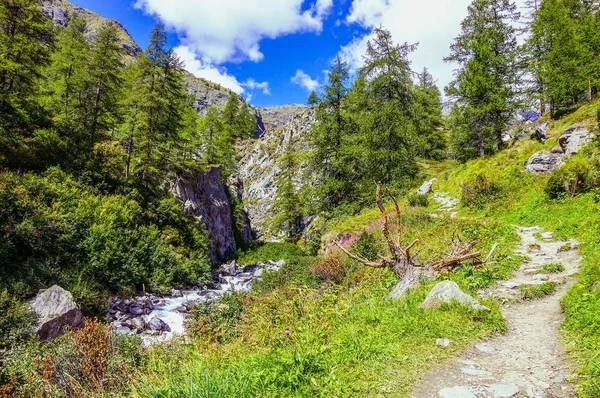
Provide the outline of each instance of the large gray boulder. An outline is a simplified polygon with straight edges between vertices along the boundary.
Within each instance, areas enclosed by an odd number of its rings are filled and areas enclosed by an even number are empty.
[[[538,124],[531,135],[531,139],[535,139],[542,143],[544,143],[547,139],[547,133],[549,129],[549,123],[547,122],[543,122],[545,123]]]
[[[162,332],[170,332],[171,328],[161,319],[156,317],[152,317],[148,322],[147,325],[150,330]]]
[[[559,139],[559,143],[564,152],[566,156],[570,157],[574,155],[579,152],[582,148],[593,140],[593,135],[587,128],[579,126],[573,126],[565,130],[563,134]]]
[[[37,315],[39,320],[36,332],[40,339],[45,340],[51,340],[65,333],[66,326],[75,329],[79,328],[83,325],[84,319],[82,312],[76,303],[71,293],[56,285],[48,289],[40,291],[33,302],[32,307]]]
[[[540,151],[531,156],[527,163],[525,167],[527,171],[533,174],[549,174],[555,169],[562,164],[563,160],[563,154],[559,153],[544,151]]]
[[[484,306],[478,301],[472,297],[464,293],[456,283],[451,281],[444,281],[437,284],[431,291],[421,305],[421,308],[427,309],[430,308],[439,308],[444,303],[449,303],[456,301],[466,306],[468,306],[478,310],[490,311],[490,308]]]

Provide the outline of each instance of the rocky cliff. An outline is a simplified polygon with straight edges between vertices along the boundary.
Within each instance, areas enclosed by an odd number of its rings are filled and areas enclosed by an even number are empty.
[[[234,231],[236,228],[232,202],[225,185],[219,168],[212,168],[206,172],[200,172],[189,175],[177,175],[170,185],[170,189],[173,195],[182,205],[186,214],[197,218],[205,227],[211,242],[211,247],[209,253],[211,260],[215,263],[223,262],[228,254],[234,252],[237,248]],[[240,236],[248,239],[252,237],[249,225],[243,224],[245,220],[241,217],[239,228]]]
[[[240,157],[235,178],[241,183],[240,191],[245,210],[248,214],[253,230],[256,236],[263,239],[270,239],[277,238],[269,230],[269,220],[273,218],[273,207],[277,190],[276,181],[277,177],[282,171],[279,165],[279,159],[290,143],[293,151],[298,154],[306,153],[309,149],[307,135],[314,121],[315,113],[313,109],[302,105],[285,106],[259,109],[260,117],[259,126],[263,126],[260,136],[255,140],[242,143],[238,149]],[[296,172],[296,180],[300,180],[306,165],[302,160]]]

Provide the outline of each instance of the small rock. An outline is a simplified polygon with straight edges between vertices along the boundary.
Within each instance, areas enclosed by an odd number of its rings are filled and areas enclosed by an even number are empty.
[[[544,151],[540,151],[531,156],[527,163],[525,167],[527,171],[533,174],[549,174],[555,169],[562,164],[563,160],[563,154]]]
[[[445,281],[437,284],[428,295],[420,307],[425,309],[430,308],[439,308],[444,303],[449,303],[453,301],[457,301],[464,305],[469,306],[477,310],[491,311],[490,309],[484,306],[478,301],[472,297],[464,293],[455,282],[449,281]]]
[[[533,280],[538,281],[548,281],[549,279],[549,275],[543,274],[537,274],[533,276]]]
[[[133,315],[140,316],[138,315],[143,315],[144,313],[145,312],[143,307],[139,305],[135,304],[130,306],[128,312]]]
[[[464,374],[471,376],[475,376],[485,378],[491,377],[492,375],[491,373],[485,370],[480,369],[466,368],[461,368],[461,372]]]
[[[500,383],[491,385],[490,388],[493,393],[495,397],[512,397],[516,396],[519,392],[519,388],[514,383]]]
[[[553,239],[553,233],[551,232],[545,232],[541,234],[542,239],[549,241]]]
[[[492,353],[496,351],[494,347],[491,344],[487,343],[480,343],[475,346],[477,350],[483,353],[491,354]]]
[[[183,297],[183,295],[181,291],[176,289],[172,289],[170,295],[174,298],[178,298]]]
[[[444,348],[450,345],[451,343],[452,342],[448,339],[444,338],[442,339],[438,339],[436,340],[436,344],[441,347],[445,347]]]
[[[550,123],[546,122],[540,124],[535,127],[534,131],[531,135],[531,138],[534,139],[538,140],[539,142],[544,143],[547,139],[547,133],[549,129],[549,124]]]
[[[165,332],[163,331],[169,332],[171,331],[170,327],[162,320],[160,318],[154,317],[148,322],[148,326],[150,330],[154,331]]]
[[[417,195],[425,195],[431,192],[432,192],[432,188],[435,181],[437,181],[437,179],[432,179],[432,180],[424,182],[421,187],[417,190]]]
[[[187,313],[189,311],[187,307],[183,305],[178,307],[177,307],[175,311],[179,312],[180,313]]]
[[[132,331],[129,327],[121,326],[116,329],[116,333],[125,334],[131,334],[132,332]]]
[[[508,289],[515,289],[522,285],[520,284],[522,283],[509,281],[508,282],[504,282],[502,285]]]
[[[255,270],[253,276],[256,278],[262,278],[263,273],[263,269],[261,268],[259,268]]]
[[[146,328],[146,324],[145,320],[141,317],[137,317],[132,319],[127,322],[127,325],[133,330],[137,332],[141,332],[145,330]]]
[[[439,398],[477,398],[475,394],[466,386],[458,386],[452,387],[442,389],[438,391]]]

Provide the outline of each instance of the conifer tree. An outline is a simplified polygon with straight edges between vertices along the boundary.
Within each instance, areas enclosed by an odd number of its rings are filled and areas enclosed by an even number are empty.
[[[121,119],[120,106],[124,67],[122,59],[123,49],[119,42],[117,26],[111,21],[106,23],[100,28],[92,46],[88,68],[89,78],[87,98],[87,113],[84,128],[89,138],[89,146],[90,152],[98,140],[99,132],[109,132],[117,126]]]
[[[232,92],[231,92],[227,103],[223,111],[223,120],[226,124],[230,126],[235,130],[237,130],[239,117],[240,113],[240,101],[239,96]],[[234,134],[239,134],[239,131],[234,131]]]
[[[255,137],[257,130],[257,123],[255,113],[247,103],[243,100],[240,110],[238,121],[239,129],[241,133],[241,137],[250,138]]]
[[[366,173],[370,178],[388,183],[393,179],[398,180],[413,174],[417,147],[417,136],[415,135],[413,85],[408,55],[417,47],[406,43],[399,45],[394,43],[390,32],[382,28],[374,28],[374,38],[368,42],[366,54],[364,58],[365,64],[360,73],[367,83],[368,112],[364,112],[361,129],[363,139]]]
[[[185,107],[189,106],[187,94],[183,85],[183,65],[181,61],[172,50],[166,47],[167,41],[164,24],[160,21],[152,31],[150,43],[145,53],[138,58],[136,80],[133,85],[136,91],[135,97],[130,100],[131,107],[135,116],[135,122],[136,126],[131,130],[135,132],[133,150],[140,158],[143,165],[142,178],[147,183],[150,177],[166,167],[166,160],[177,144],[178,135],[182,126],[182,117]]]
[[[313,89],[310,94],[307,101],[307,105],[312,106],[316,105],[319,101],[319,98],[316,92]]]
[[[465,159],[478,155],[482,156],[504,146],[503,133],[510,118],[519,106],[516,88],[519,82],[519,72],[516,52],[517,48],[516,32],[513,24],[518,18],[515,4],[509,0],[474,0],[468,8],[468,15],[462,23],[462,31],[451,46],[451,52],[444,61],[457,63],[455,78],[446,89],[447,94],[455,100],[457,105],[453,112],[456,117],[458,112],[462,112],[461,116],[454,119],[455,127],[458,122],[467,124],[458,129],[463,133],[460,143],[455,143],[455,148],[459,148],[462,153],[458,156]]]
[[[349,156],[349,137],[351,130],[346,99],[348,93],[349,67],[338,54],[333,62],[322,97],[318,104],[316,111],[316,122],[311,131],[310,136],[314,148],[311,160],[312,169],[316,171],[321,177],[318,186],[317,193],[322,209],[330,209],[339,205],[350,195],[352,188],[352,162]]]
[[[207,115],[199,120],[199,136],[201,140],[203,158],[206,164],[211,165],[220,165],[227,175],[231,170],[234,164],[234,139],[231,128],[227,124],[216,107],[212,107],[207,110]]]
[[[5,162],[9,152],[20,144],[19,139],[22,134],[30,134],[29,123],[35,123],[34,119],[39,115],[38,95],[39,89],[39,81],[44,67],[48,65],[53,44],[53,32],[51,22],[43,13],[40,0],[0,0],[0,162]]]
[[[86,37],[87,24],[82,18],[72,15],[67,26],[56,37],[56,50],[52,55],[52,62],[46,73],[47,107],[53,112],[55,121],[67,134],[72,145],[78,145],[81,137],[73,137],[81,134],[85,122],[86,98],[86,91],[88,83],[88,78],[90,51],[90,45]]]
[[[282,171],[276,176],[275,183],[277,187],[273,211],[274,210],[275,216],[272,223],[274,231],[283,233],[287,240],[294,242],[298,237],[299,227],[302,220],[302,207],[298,195],[295,179],[295,173],[298,167],[298,160],[293,148],[293,138],[292,136],[286,145],[283,155],[277,160]]]
[[[575,25],[568,8],[563,0],[542,0],[531,28],[531,37],[529,42],[541,50],[531,55],[537,59],[533,71],[536,75],[538,80],[544,82],[544,91],[543,101],[550,103],[552,117],[559,110],[572,104],[583,91],[582,86],[587,79],[583,75],[584,71],[580,64],[583,57],[582,48],[578,39]]]
[[[425,67],[423,71],[419,76],[419,84],[415,87],[416,116],[415,121],[417,133],[424,143],[423,153],[426,157],[437,160],[441,160],[445,157],[446,141],[443,132],[443,124],[441,94],[438,88],[435,84],[433,77]]]

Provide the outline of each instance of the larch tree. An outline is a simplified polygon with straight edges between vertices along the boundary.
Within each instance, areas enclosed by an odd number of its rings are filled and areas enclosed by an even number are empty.
[[[417,133],[423,143],[423,148],[422,152],[425,157],[437,160],[444,160],[446,153],[446,139],[444,135],[444,119],[442,113],[442,102],[440,90],[436,85],[433,77],[425,67],[423,71],[419,76],[419,81],[415,88],[416,116],[415,121]]]
[[[462,31],[450,47],[450,55],[445,58],[445,62],[454,62],[457,66],[453,80],[446,89],[446,94],[456,102],[455,114],[460,111],[462,116],[454,121],[455,126],[458,121],[466,124],[459,129],[463,132],[460,142],[455,142],[455,147],[461,150],[459,157],[466,159],[476,156],[481,156],[504,147],[503,134],[509,120],[519,107],[518,88],[520,77],[519,64],[517,60],[517,35],[513,23],[520,18],[515,4],[509,0],[474,0],[468,8],[468,16],[461,22]]]
[[[414,120],[414,87],[408,55],[416,49],[416,45],[394,43],[390,32],[382,28],[374,28],[373,38],[369,40],[363,66],[359,72],[366,82],[367,108],[361,117],[361,128],[367,171],[371,179],[381,180],[388,184],[392,179],[402,179],[413,173],[418,146]]]

